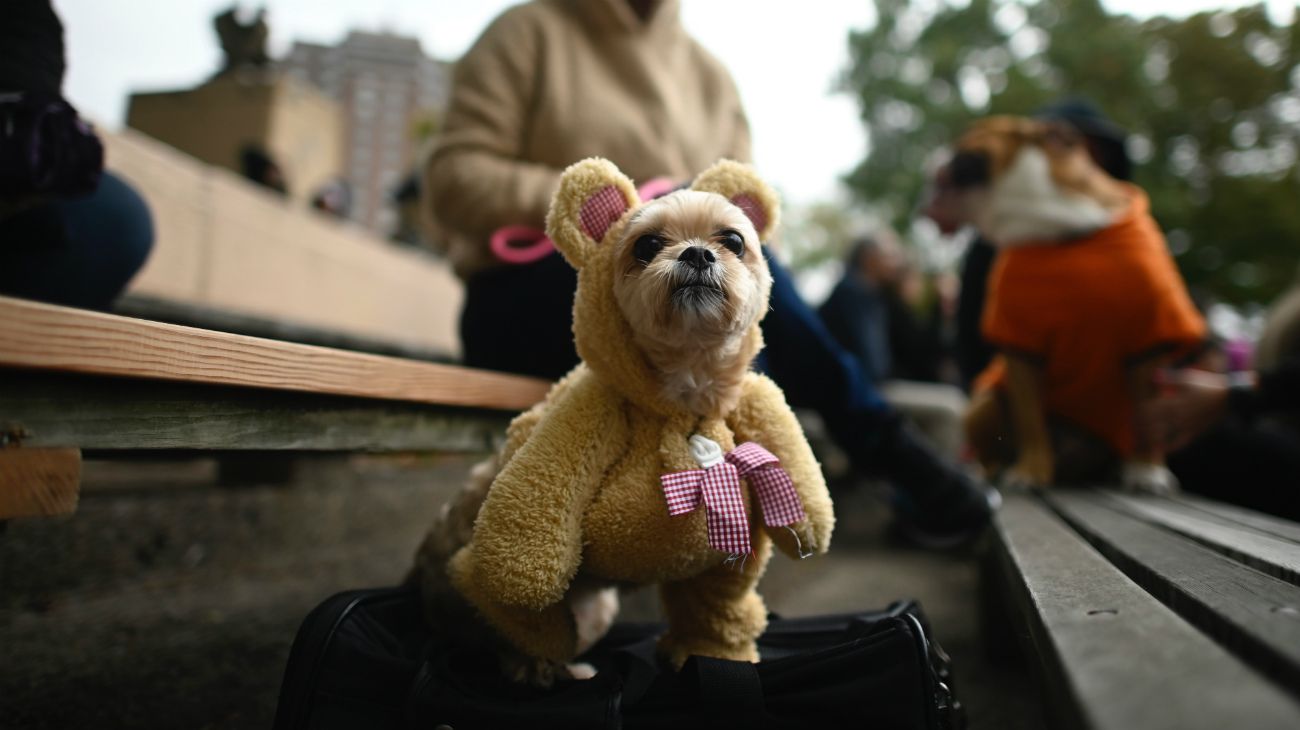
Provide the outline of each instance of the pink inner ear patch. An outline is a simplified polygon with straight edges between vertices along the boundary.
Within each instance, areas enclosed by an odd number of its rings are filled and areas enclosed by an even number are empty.
[[[762,234],[768,223],[768,217],[762,204],[754,197],[746,193],[742,193],[733,197],[730,201],[742,210],[749,219],[757,231]]]
[[[580,222],[583,232],[595,241],[600,242],[610,228],[627,210],[629,204],[616,186],[611,185],[603,188],[592,195],[584,202],[580,210]]]

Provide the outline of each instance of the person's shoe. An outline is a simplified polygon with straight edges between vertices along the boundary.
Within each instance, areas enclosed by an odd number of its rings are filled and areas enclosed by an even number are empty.
[[[877,451],[878,462],[873,470],[892,485],[892,501],[896,518],[895,529],[901,537],[919,546],[931,549],[949,549],[968,543],[981,535],[1001,502],[1001,496],[996,490],[976,479],[940,455],[911,426],[899,420],[885,437]]]
[[[962,495],[950,509],[919,510],[904,499],[896,498],[894,502],[895,512],[894,531],[902,539],[919,547],[934,550],[945,550],[957,548],[972,542],[983,534],[989,523],[992,515],[1001,506],[1001,495],[995,488],[982,486],[967,476],[970,485],[963,489]]]

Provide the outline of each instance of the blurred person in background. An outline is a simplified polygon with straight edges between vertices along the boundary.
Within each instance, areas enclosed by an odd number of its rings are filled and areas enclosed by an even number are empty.
[[[288,193],[287,183],[282,169],[267,150],[256,144],[245,145],[240,154],[241,172],[245,178],[283,197],[287,197]]]
[[[902,280],[906,266],[905,257],[893,231],[883,230],[854,240],[844,261],[844,270],[838,282],[817,312],[835,339],[863,365],[865,374],[878,384],[888,379],[892,373],[893,360],[890,340],[891,308],[888,299]]]
[[[424,171],[424,191],[448,256],[467,286],[460,330],[466,365],[557,379],[579,362],[570,330],[576,273],[541,241],[505,265],[490,243],[494,234],[510,226],[540,231],[560,174],[567,165],[592,155],[608,158],[633,179],[642,182],[666,178],[670,187],[687,181],[719,158],[751,161],[749,126],[731,75],[680,25],[678,0],[539,0],[511,8],[495,19],[457,65],[443,131]],[[759,363],[784,390],[791,405],[818,410],[833,437],[862,472],[886,477],[896,488],[896,512],[905,534],[937,546],[966,540],[985,526],[991,513],[990,493],[916,435],[876,391],[856,360],[835,343],[812,310],[800,298],[787,271],[768,256],[773,273],[772,310],[761,324],[767,345]]]
[[[968,402],[959,389],[938,382],[940,368],[945,356],[936,330],[920,320],[913,307],[924,294],[925,280],[908,259],[895,233],[883,230],[857,239],[850,248],[842,276],[818,312],[827,328],[841,346],[863,363],[866,373],[888,403],[912,419],[935,445],[951,458],[956,458],[962,445],[961,416]]]
[[[1148,438],[1169,450],[1168,465],[1187,491],[1300,521],[1300,284],[1273,305],[1256,351],[1253,370],[1226,372],[1195,367],[1167,371],[1160,376],[1160,395],[1139,413],[1140,423]]]
[[[891,353],[891,376],[896,379],[930,383],[949,382],[945,374],[951,356],[949,342],[945,337],[946,313],[955,313],[955,306],[956,279],[930,273],[910,261],[905,266],[896,285],[890,288],[887,303],[889,307],[889,337]],[[946,304],[944,297],[949,293],[954,298]],[[944,289],[946,281],[949,288],[947,294]]]
[[[106,311],[143,265],[153,245],[153,225],[149,210],[140,195],[118,176],[103,170],[103,145],[61,95],[65,68],[63,27],[48,0],[6,0],[0,24],[0,294]]]
[[[312,208],[332,217],[345,220],[349,217],[352,197],[351,187],[347,181],[342,179],[335,179],[326,183],[318,189],[312,198],[311,203]]]

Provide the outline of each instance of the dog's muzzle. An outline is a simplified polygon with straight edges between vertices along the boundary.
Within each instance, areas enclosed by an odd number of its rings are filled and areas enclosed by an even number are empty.
[[[985,152],[969,151],[959,151],[952,159],[949,164],[951,186],[958,188],[967,188],[985,185],[989,183],[991,174],[989,157]]]
[[[700,247],[687,248],[674,267],[674,286],[671,299],[675,307],[695,310],[708,309],[722,304],[726,298],[718,270],[719,266],[712,252]],[[704,251],[703,255],[685,253],[691,251]]]

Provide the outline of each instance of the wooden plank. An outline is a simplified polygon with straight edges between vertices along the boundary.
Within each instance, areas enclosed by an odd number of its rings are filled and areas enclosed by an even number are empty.
[[[1179,504],[1159,497],[1108,492],[1107,496],[1130,514],[1180,533],[1204,545],[1268,574],[1300,586],[1300,545],[1231,520],[1218,517],[1198,509]]]
[[[0,449],[0,519],[62,515],[74,513],[78,504],[81,472],[81,457],[79,449],[57,449],[9,447]]]
[[[519,411],[531,406],[544,396],[550,384],[542,380],[432,363],[426,363],[204,330],[0,297],[0,366],[338,395]]]
[[[386,452],[421,451],[485,452],[494,449],[512,416],[503,412],[248,389],[84,376],[75,374],[8,371],[0,379],[0,430],[14,435],[26,446],[72,446],[96,450],[145,449],[353,451]]]
[[[1259,531],[1300,544],[1300,524],[1275,516],[1185,493],[1181,493],[1169,498],[1174,501],[1221,518],[1247,526]]]
[[[1300,588],[1259,572],[1184,537],[1121,512],[1107,497],[1086,491],[1057,490],[1051,493],[1047,501],[1081,534],[1124,573],[1173,610],[1281,684],[1300,691]]]
[[[996,519],[995,544],[1012,592],[1012,602],[1029,628],[1032,653],[1039,657],[1056,726],[1094,730],[1202,730],[1253,730],[1295,728],[1300,720],[1300,706],[1137,586],[1032,495],[1009,495]]]

